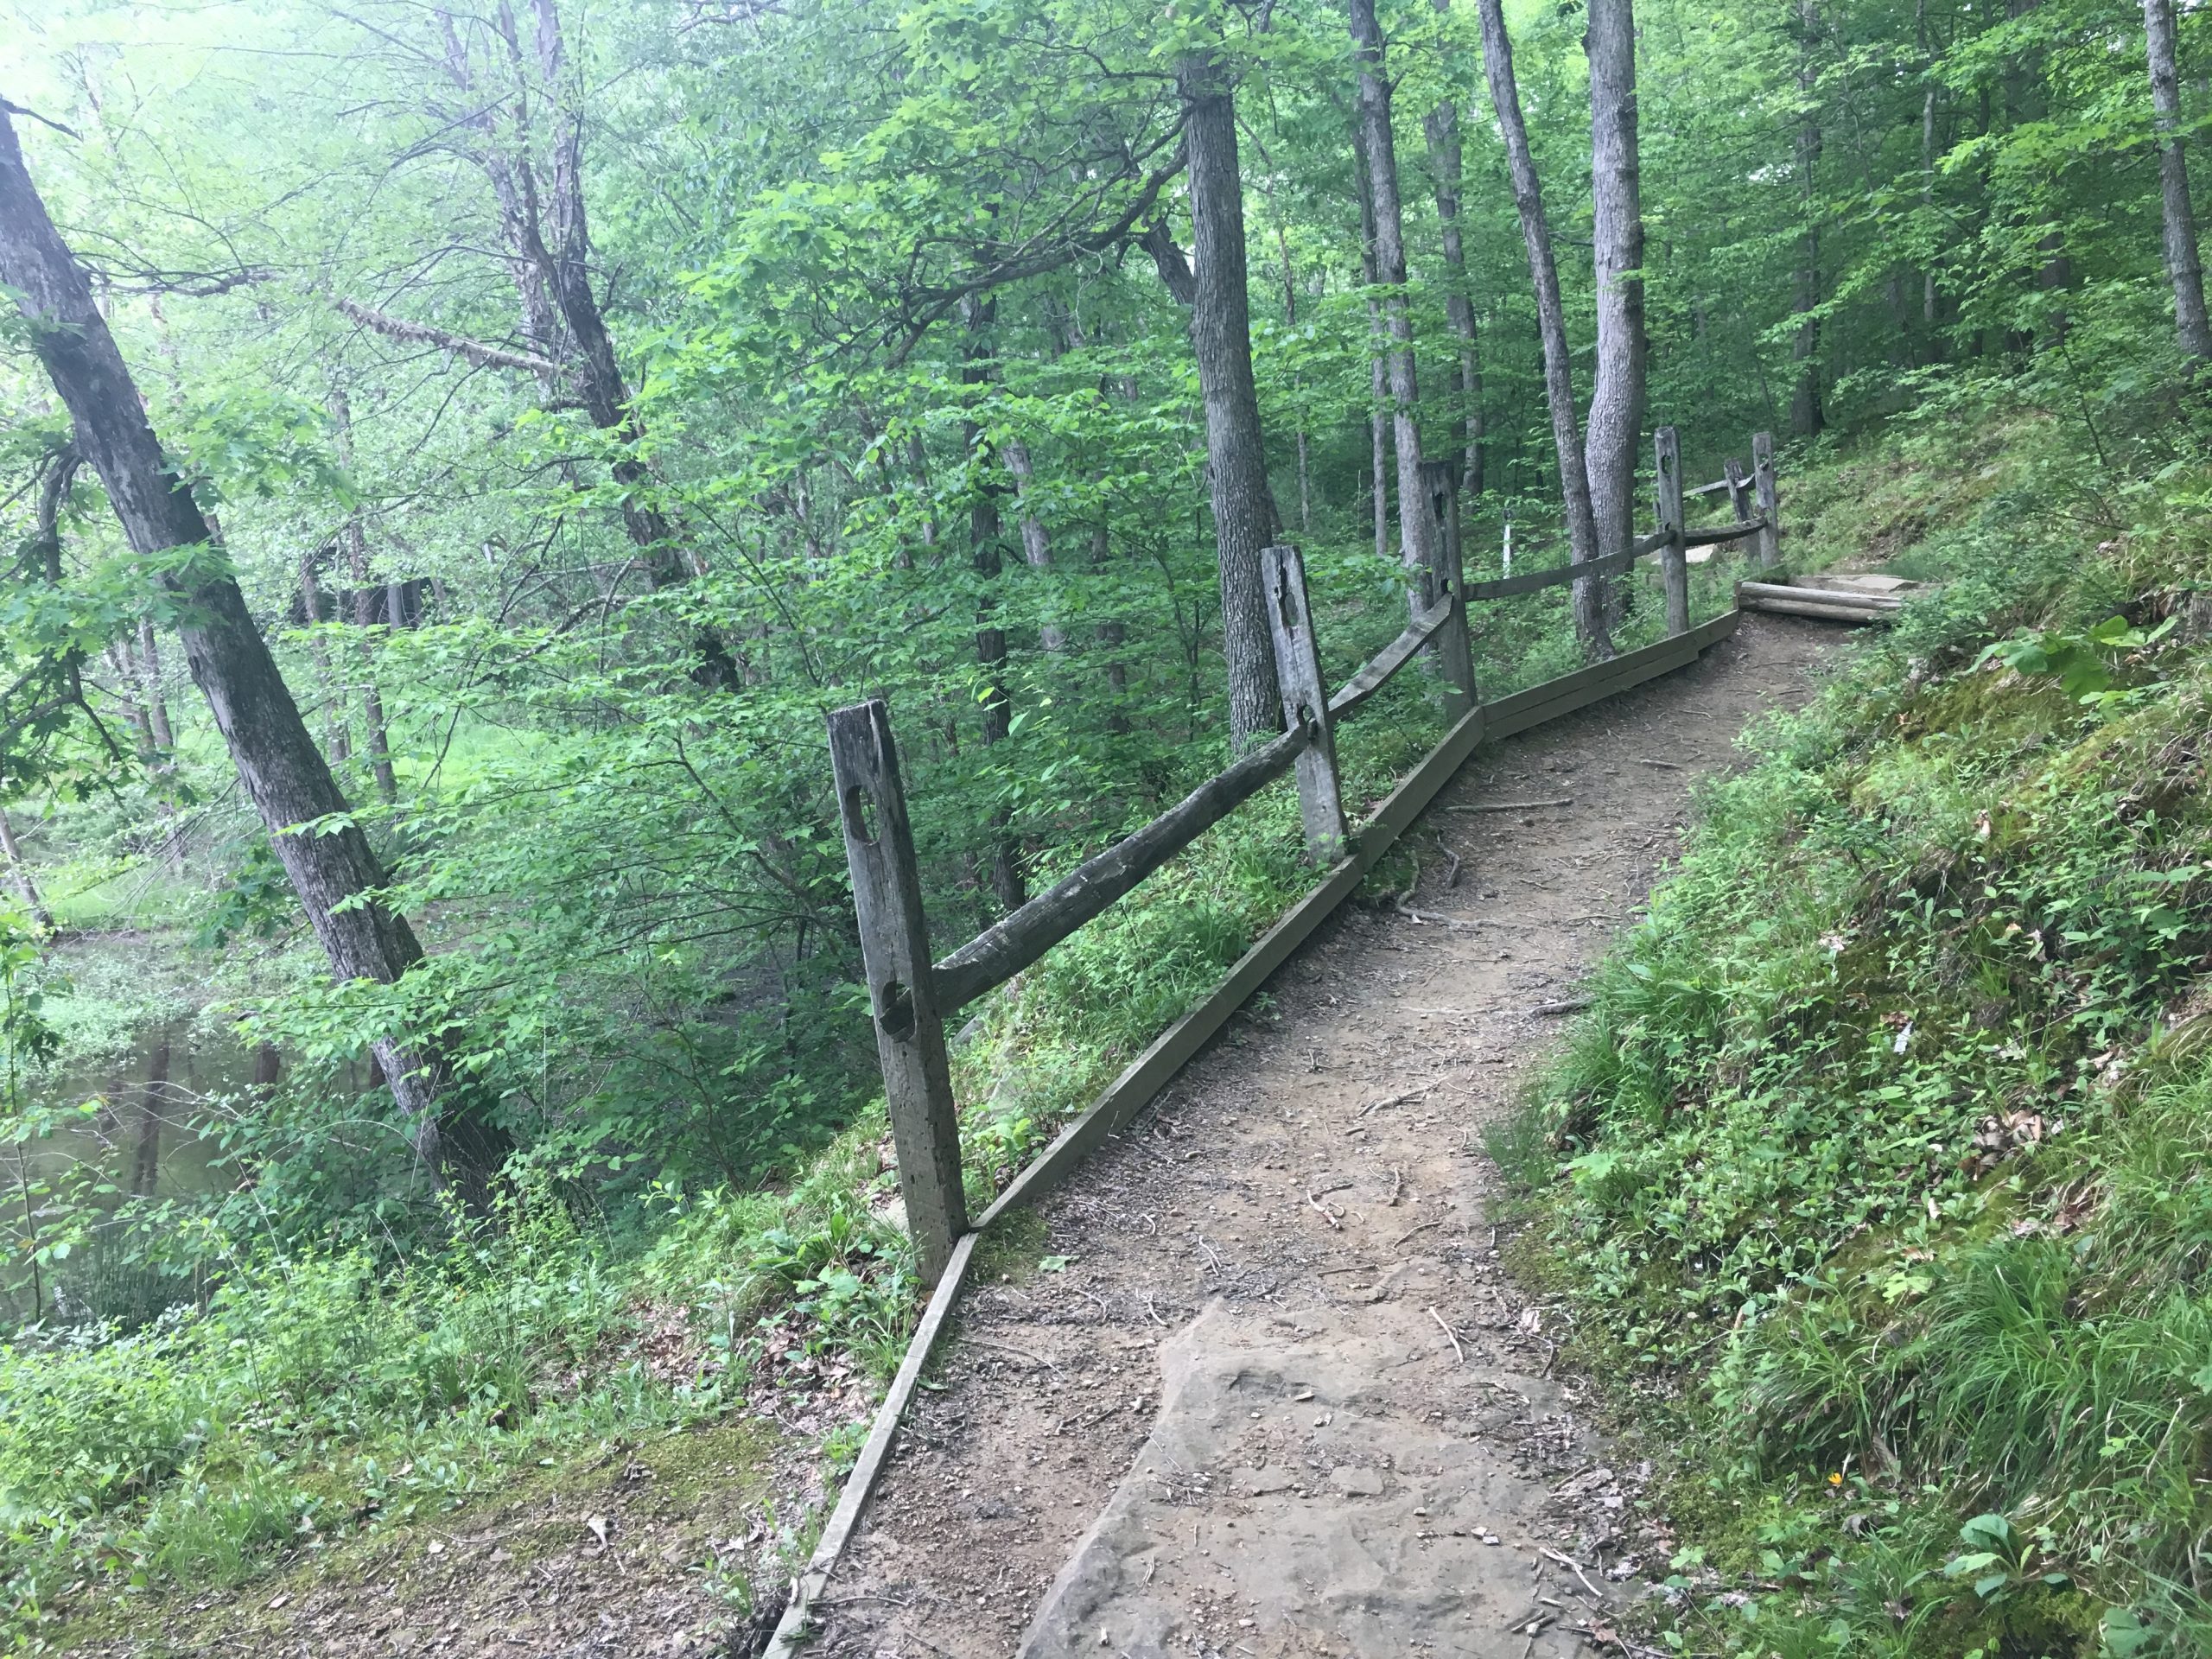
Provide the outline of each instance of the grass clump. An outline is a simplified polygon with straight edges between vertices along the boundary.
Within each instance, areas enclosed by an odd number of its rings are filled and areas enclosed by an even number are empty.
[[[1593,1002],[1524,1116],[1492,1141],[1529,1198],[1547,1275],[1573,1300],[1585,1353],[1620,1366],[1625,1407],[1675,1458],[1670,1503],[1687,1545],[1666,1585],[1658,1639],[1682,1652],[2120,1656],[2212,1651],[2212,1501],[2202,1476],[2212,1448],[2212,1206],[2196,1174],[2212,1142],[2212,1052],[2203,1039],[2212,956],[2212,784],[2202,736],[2212,706],[2212,655],[2195,620],[2202,556],[2184,519],[2160,515],[2093,550],[2078,530],[2015,511],[2002,465],[1950,524],[1910,543],[1918,568],[1946,585],[1859,651],[1809,709],[1763,725],[1749,771],[1707,786],[1685,859],[1592,982]]]

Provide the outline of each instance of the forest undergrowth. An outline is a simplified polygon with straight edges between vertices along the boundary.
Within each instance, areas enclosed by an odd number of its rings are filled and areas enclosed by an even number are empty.
[[[250,1184],[213,1205],[164,1201],[103,1219],[96,1192],[42,1193],[46,1255],[62,1266],[75,1233],[114,1229],[99,1246],[144,1274],[187,1263],[205,1293],[141,1322],[117,1317],[33,1326],[0,1355],[0,1471],[8,1628],[20,1641],[64,1641],[138,1618],[134,1603],[221,1587],[338,1549],[349,1539],[443,1518],[552,1469],[586,1466],[627,1439],[743,1417],[801,1426],[750,1446],[763,1466],[817,1459],[824,1479],[852,1456],[874,1398],[898,1364],[921,1302],[880,1097],[825,1140],[785,1148],[790,1174],[756,1185],[654,1183],[643,1205],[616,1222],[572,1180],[528,1165],[486,1215],[448,1207],[445,1226],[317,1247],[254,1220]],[[1111,912],[988,1001],[953,1046],[972,1207],[978,1209],[1154,1034],[1210,990],[1254,938],[1311,884],[1294,793],[1271,790]],[[1349,800],[1377,800],[1442,729],[1430,696],[1414,686],[1395,689],[1340,745]],[[744,1614],[810,1549],[820,1512],[787,1503],[747,1559],[701,1564],[734,1613]]]
[[[2202,1474],[2212,1442],[2212,1205],[2201,1172],[2212,1143],[2212,549],[2201,461],[2119,478],[2057,421],[1993,408],[1932,409],[1832,473],[1826,551],[1895,553],[1886,569],[1943,584],[1855,649],[1804,712],[1773,717],[1745,739],[1751,765],[1705,787],[1685,856],[1592,982],[1592,1005],[1518,1117],[1491,1136],[1529,1217],[1521,1264],[1565,1301],[1583,1363],[1611,1377],[1619,1421],[1654,1462],[1680,1547],[1649,1621],[1670,1652],[1776,1655],[2186,1656],[2212,1651],[2212,1499]]]

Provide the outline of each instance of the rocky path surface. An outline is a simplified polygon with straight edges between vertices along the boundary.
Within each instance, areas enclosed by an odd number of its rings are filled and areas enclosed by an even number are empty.
[[[1821,624],[1753,616],[1693,668],[1478,753],[1408,838],[1421,868],[1413,898],[1389,912],[1348,908],[1312,938],[1254,1005],[1164,1096],[1042,1207],[1043,1255],[1058,1268],[990,1274],[967,1294],[938,1389],[919,1395],[868,1517],[828,1588],[816,1651],[831,1656],[1160,1659],[1166,1656],[1471,1656],[1558,1659],[1608,1643],[1611,1617],[1643,1573],[1663,1576],[1672,1541],[1633,1515],[1638,1470],[1609,1465],[1574,1380],[1553,1374],[1563,1318],[1502,1271],[1480,1128],[1511,1109],[1518,1081],[1558,1028],[1554,1014],[1671,855],[1692,781],[1732,763],[1736,734],[1764,708],[1801,701],[1838,631]]]

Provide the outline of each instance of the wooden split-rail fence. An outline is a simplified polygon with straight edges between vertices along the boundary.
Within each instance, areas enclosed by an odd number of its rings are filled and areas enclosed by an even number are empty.
[[[1419,654],[1431,656],[1453,728],[1438,753],[1455,750],[1462,761],[1482,735],[1500,735],[1498,710],[1548,717],[1565,698],[1578,706],[1691,659],[1709,639],[1692,637],[1687,550],[1755,538],[1758,566],[1768,570],[1779,563],[1779,501],[1772,443],[1766,433],[1754,436],[1750,474],[1732,459],[1721,480],[1686,492],[1675,429],[1663,427],[1654,436],[1658,527],[1625,551],[1579,563],[1470,583],[1462,579],[1459,531],[1449,462],[1431,463],[1429,508],[1439,518],[1440,566],[1421,573],[1408,627],[1332,695],[1325,689],[1302,557],[1295,545],[1270,545],[1262,554],[1286,729],[1198,786],[1180,802],[944,957],[934,959],[889,709],[879,698],[829,715],[830,748],[906,1220],[925,1284],[937,1284],[969,1224],[944,1021],[1030,965],[1274,780],[1294,771],[1308,857],[1332,873],[1370,867],[1382,849],[1370,835],[1356,839],[1344,813],[1334,750],[1334,728]],[[1658,644],[1484,707],[1474,682],[1468,621],[1470,603],[1522,594],[1619,571],[1658,554],[1668,637]],[[1033,1196],[1104,1131],[1079,1122],[991,1209]],[[1685,497],[1728,493],[1732,519],[1710,527],[1688,528]],[[1171,1053],[1134,1111],[1189,1055]],[[1404,824],[1384,826],[1394,841]]]
[[[1441,531],[1440,567],[1421,573],[1410,626],[1333,695],[1324,692],[1302,562],[1295,546],[1271,546],[1262,553],[1286,730],[1202,784],[1182,801],[946,957],[933,960],[895,743],[886,704],[874,699],[829,715],[830,751],[906,1212],[925,1281],[936,1287],[805,1569],[795,1578],[766,1659],[796,1659],[807,1640],[814,1608],[859,1521],[902,1418],[956,1301],[978,1236],[1007,1212],[1039,1197],[1154,1097],[1338,905],[1342,904],[1482,741],[1508,736],[1686,664],[1737,626],[1738,607],[1692,628],[1688,614],[1688,549],[1756,538],[1759,569],[1770,574],[1779,561],[1779,505],[1771,441],[1758,434],[1749,474],[1732,461],[1718,483],[1684,491],[1675,433],[1664,428],[1655,437],[1659,527],[1626,554],[1491,581],[1464,582],[1450,463],[1432,463],[1425,483]],[[1325,868],[1321,880],[1257,940],[1205,1000],[1171,1025],[969,1224],[944,1021],[1031,964],[1270,782],[1294,770],[1309,855]],[[1623,568],[1654,553],[1660,555],[1668,636],[1655,644],[1484,703],[1475,687],[1467,624],[1470,602],[1527,594]],[[1353,831],[1344,813],[1334,758],[1333,728],[1422,652],[1431,656],[1452,722],[1442,741]],[[1732,520],[1709,529],[1687,526],[1685,498],[1728,492]]]

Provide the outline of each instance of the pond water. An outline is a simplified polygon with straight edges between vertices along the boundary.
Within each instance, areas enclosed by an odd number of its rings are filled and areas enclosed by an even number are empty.
[[[62,1110],[60,1128],[17,1146],[0,1146],[0,1239],[6,1246],[5,1270],[0,1270],[0,1313],[19,1321],[44,1317],[68,1319],[159,1311],[139,1306],[155,1291],[151,1284],[122,1283],[111,1230],[97,1224],[133,1200],[195,1198],[237,1179],[217,1163],[220,1131],[240,1107],[275,1085],[282,1071],[275,1049],[243,1043],[226,1027],[184,1013],[147,1024],[118,1052],[33,1072],[22,1080],[28,1102]],[[94,1225],[63,1261],[37,1266],[30,1259],[35,1247],[64,1232],[81,1233],[88,1211]],[[90,1103],[95,1109],[81,1115],[67,1109]]]

